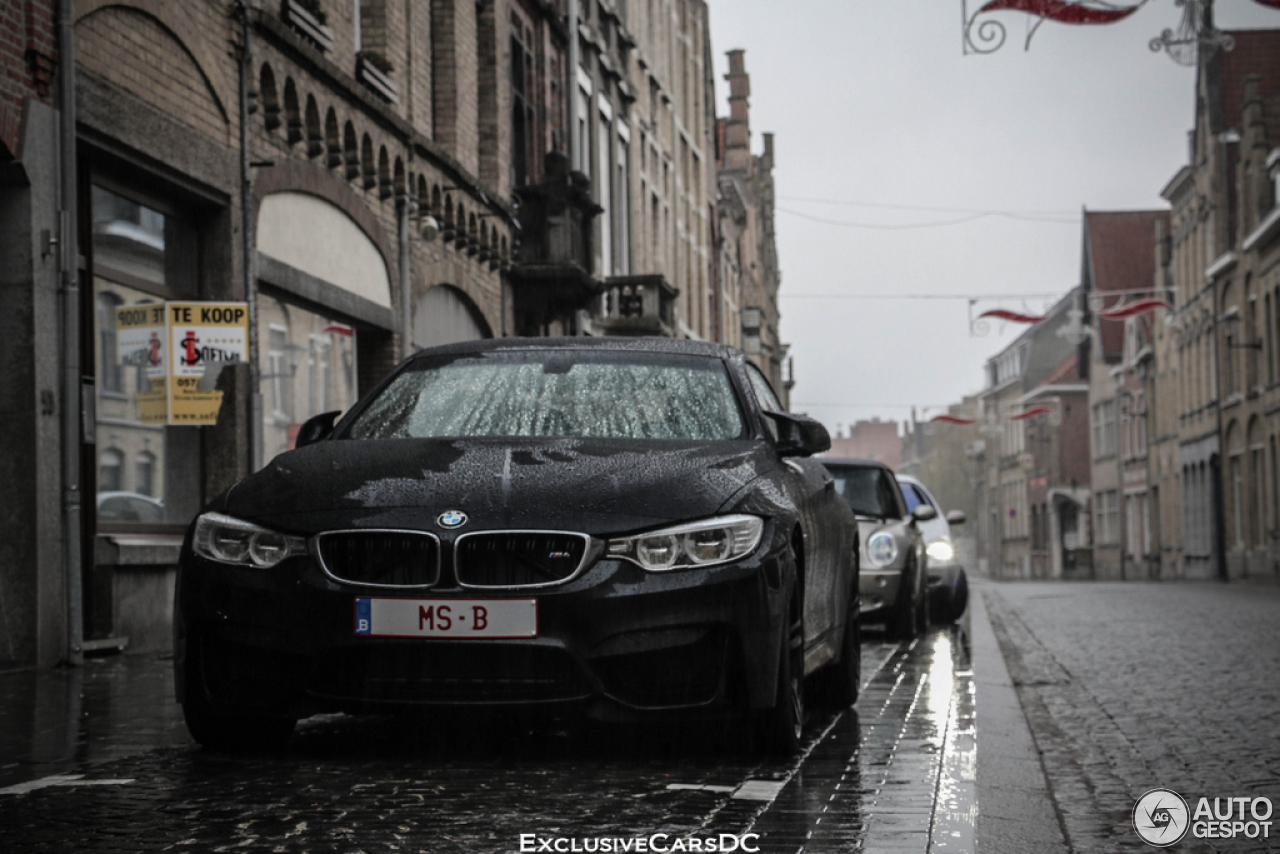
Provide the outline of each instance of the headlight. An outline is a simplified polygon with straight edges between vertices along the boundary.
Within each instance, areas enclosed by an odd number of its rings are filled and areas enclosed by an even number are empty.
[[[205,513],[198,518],[193,539],[193,546],[196,553],[207,559],[228,564],[266,568],[274,566],[290,556],[306,553],[306,544],[303,538],[278,533],[251,523],[217,513]]]
[[[898,558],[899,548],[895,537],[889,531],[880,531],[870,537],[867,544],[867,551],[868,559],[874,568],[879,568],[887,567]]]
[[[930,544],[926,550],[928,556],[932,559],[941,562],[948,562],[952,560],[954,556],[954,551],[951,544],[941,539]]]
[[[626,559],[650,571],[660,571],[716,565],[736,560],[753,552],[760,543],[763,530],[763,520],[759,517],[743,515],[731,515],[675,526],[639,535],[609,540],[607,554],[611,557]]]

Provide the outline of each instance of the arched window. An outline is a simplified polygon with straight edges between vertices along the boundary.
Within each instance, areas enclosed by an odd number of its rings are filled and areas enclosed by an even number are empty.
[[[305,129],[307,141],[307,155],[312,158],[317,157],[324,153],[324,144],[318,107],[314,96],[308,95],[306,104],[305,121]]]
[[[360,174],[359,148],[355,129],[353,123],[349,120],[344,127],[344,140],[343,144],[345,164],[345,178],[349,181],[353,181],[359,178]]]
[[[124,455],[118,448],[110,447],[99,452],[98,492],[121,491],[123,487],[122,468],[123,470]]]
[[[339,124],[335,109],[330,107],[326,115],[325,126],[326,168],[336,169],[342,166],[344,158],[342,144],[340,139]]]
[[[287,140],[290,145],[297,143],[303,138],[303,122],[295,84],[292,78],[287,78],[284,89],[284,106],[286,125]]]
[[[492,332],[473,302],[462,292],[448,285],[438,285],[424,292],[416,302],[413,321],[413,340],[415,349],[473,340],[491,338]]]
[[[366,133],[363,137],[361,145],[361,161],[362,185],[365,190],[372,189],[376,184],[376,168],[371,137]]]
[[[156,456],[147,449],[135,455],[135,491],[143,495],[152,496],[156,493],[154,480],[155,474]]]
[[[379,151],[378,168],[378,192],[379,198],[384,200],[392,196],[392,180],[391,167],[388,152],[385,146],[381,146]]]
[[[259,85],[260,98],[263,109],[265,126],[268,131],[273,131],[281,125],[281,110],[274,73],[269,64],[264,63],[261,69]]]

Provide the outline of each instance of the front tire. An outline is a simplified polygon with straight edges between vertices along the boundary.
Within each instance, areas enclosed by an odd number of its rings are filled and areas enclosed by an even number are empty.
[[[189,691],[182,707],[187,728],[194,739],[206,749],[221,752],[271,752],[284,749],[297,723],[293,718],[244,715],[222,709]]]
[[[200,659],[203,651],[189,649],[188,653],[196,652],[185,663],[185,687],[182,705],[184,719],[190,735],[206,749],[221,752],[270,752],[284,749],[296,725],[296,718],[282,714],[272,715],[269,710],[244,712],[215,703],[207,697]]]
[[[855,592],[849,599],[839,659],[829,665],[821,672],[820,695],[824,703],[837,710],[846,709],[855,703],[859,695],[861,676],[861,626],[859,602]]]
[[[788,629],[783,635],[778,664],[774,706],[761,714],[756,727],[756,743],[760,751],[769,755],[784,756],[793,754],[801,746],[805,713],[804,680],[804,642],[803,619],[798,607],[793,607]]]
[[[886,630],[891,639],[899,641],[910,641],[915,639],[921,630],[922,610],[916,596],[916,579],[913,570],[909,577],[905,571],[902,578],[903,583],[898,592],[897,599],[886,621]]]
[[[960,619],[966,609],[969,595],[966,573],[962,570],[958,573],[955,586],[951,591],[946,610],[943,616],[943,620],[948,623],[954,623]]]

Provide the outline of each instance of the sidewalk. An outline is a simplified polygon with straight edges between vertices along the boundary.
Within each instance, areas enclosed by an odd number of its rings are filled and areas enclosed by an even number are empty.
[[[978,850],[984,854],[1024,854],[1028,852],[1066,852],[1070,850],[1064,838],[1041,761],[1006,663],[992,628],[984,599],[994,590],[992,581],[972,580],[970,603],[972,650],[977,713]]]
[[[192,745],[183,722],[181,709],[173,699],[172,659],[166,656],[139,654],[87,659],[84,667],[0,672],[0,788],[158,749]]]

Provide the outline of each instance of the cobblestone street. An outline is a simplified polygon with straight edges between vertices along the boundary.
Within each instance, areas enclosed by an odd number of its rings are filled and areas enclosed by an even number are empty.
[[[612,730],[604,739],[585,739],[581,730],[553,726],[535,729],[500,720],[414,722],[381,718],[320,717],[304,722],[284,756],[241,757],[203,752],[189,740],[170,696],[169,661],[136,657],[92,661],[82,673],[1,676],[8,691],[0,774],[0,833],[7,851],[418,851],[520,851],[522,834],[534,834],[527,845],[554,839],[650,839],[658,846],[682,838],[716,840],[729,833],[761,851],[930,850],[974,850],[973,697],[960,631],[938,629],[911,645],[890,644],[870,631],[863,648],[865,688],[856,712],[813,714],[804,751],[791,759],[761,761],[742,757],[732,737],[705,729]],[[32,702],[25,707],[12,701],[26,693]]]
[[[637,840],[671,848],[677,840],[734,840],[765,852],[912,851],[955,852],[1144,851],[1130,823],[1134,801],[1151,788],[1167,787],[1187,798],[1266,797],[1280,802],[1280,728],[1276,674],[1280,666],[1280,588],[1214,584],[976,583],[974,614],[956,629],[936,629],[912,644],[890,643],[873,627],[863,637],[863,693],[854,712],[813,711],[800,755],[778,760],[751,759],[727,730],[670,726],[593,732],[552,722],[539,727],[503,719],[410,720],[325,716],[304,721],[284,755],[234,756],[202,751],[189,739],[173,699],[169,660],[141,655],[92,660],[80,671],[0,673],[0,835],[7,851],[515,852],[545,845]],[[1207,840],[1188,836],[1174,851],[1277,851],[1274,839]]]
[[[1200,797],[1268,797],[1274,805],[1280,798],[1280,588],[1247,585],[1119,583],[1022,583],[984,586],[982,593],[1043,763],[1058,819],[1072,851],[1095,852],[1152,850],[1138,840],[1130,824],[1133,802],[1151,788],[1170,787],[1194,806]],[[1274,831],[1271,839],[1195,840],[1189,833],[1176,851],[1280,851]]]

